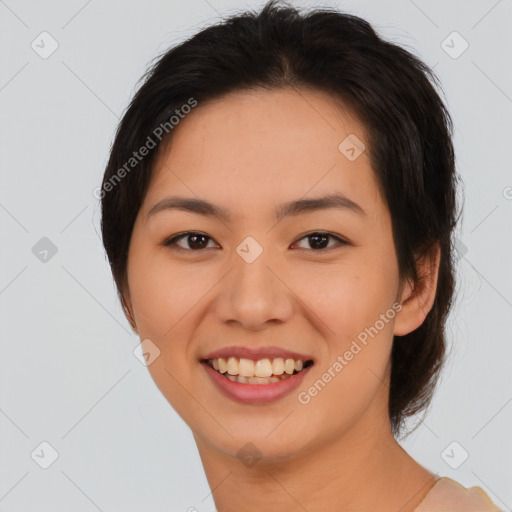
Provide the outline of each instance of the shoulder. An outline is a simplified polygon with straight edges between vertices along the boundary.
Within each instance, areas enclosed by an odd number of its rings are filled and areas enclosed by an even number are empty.
[[[441,477],[434,485],[414,512],[500,512],[500,509],[494,504],[486,493],[479,487],[466,488],[459,483],[447,477]]]

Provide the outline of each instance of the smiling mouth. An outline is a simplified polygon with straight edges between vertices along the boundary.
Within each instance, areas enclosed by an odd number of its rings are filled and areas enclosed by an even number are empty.
[[[288,379],[306,369],[315,363],[311,360],[301,360],[277,358],[272,359],[268,358],[256,360],[233,357],[226,358],[202,359],[201,363],[206,364],[230,381],[246,384],[266,384],[273,383]]]

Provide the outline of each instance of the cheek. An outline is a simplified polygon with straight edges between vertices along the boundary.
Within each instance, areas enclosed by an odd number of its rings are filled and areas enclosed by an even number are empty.
[[[393,254],[386,255],[384,248],[377,256],[365,251],[354,252],[336,264],[318,265],[310,271],[297,270],[293,288],[297,295],[317,318],[316,323],[326,338],[332,340],[331,347],[339,351],[362,331],[371,326],[393,305],[398,284],[398,271],[393,262]],[[390,331],[392,327],[387,325],[385,331]]]
[[[158,357],[148,366],[148,371],[161,392],[180,416],[193,423],[203,420],[200,408],[196,410],[194,403],[184,389],[191,389],[193,381],[193,369],[198,363],[193,357],[190,340],[199,323],[204,300],[208,300],[208,291],[212,289],[218,279],[211,270],[201,269],[202,265],[188,265],[172,263],[161,251],[146,251],[142,248],[131,252],[128,268],[128,277],[132,302],[135,314],[140,340],[148,339],[157,346],[160,352]]]
[[[302,436],[307,437],[309,431],[321,431],[336,438],[340,432],[348,430],[369,407],[375,407],[375,417],[384,418],[386,414],[387,386],[382,383],[386,381],[388,364],[393,340],[393,322],[396,312],[393,308],[393,288],[388,278],[378,278],[378,273],[350,273],[346,268],[344,272],[338,272],[329,279],[317,281],[316,293],[308,301],[321,321],[316,324],[324,329],[325,346],[324,355],[312,379],[298,391],[302,393],[299,409],[307,419],[307,427],[300,424],[296,427],[302,430]]]
[[[322,389],[314,400],[317,404],[312,406],[318,411],[332,411],[332,403],[344,404],[344,408],[335,414],[341,422],[357,415],[372,399],[385,377],[393,340],[393,328],[396,311],[393,307],[398,279],[398,272],[392,248],[382,246],[379,251],[360,251],[355,258],[347,258],[342,264],[315,270],[313,281],[309,272],[309,279],[302,278],[297,293],[320,320],[315,323],[322,331],[326,341],[322,367],[317,369],[322,382],[318,385]]]
[[[201,299],[205,297],[218,280],[218,276],[205,264],[188,264],[172,262],[165,254],[165,249],[160,248],[156,251],[133,251],[128,267],[128,278],[132,300],[140,335],[158,340],[163,344],[175,337],[175,332],[185,324],[188,316],[193,316],[194,309],[200,308]]]

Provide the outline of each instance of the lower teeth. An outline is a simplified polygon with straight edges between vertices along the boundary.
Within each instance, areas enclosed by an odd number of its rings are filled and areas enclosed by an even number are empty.
[[[282,380],[285,380],[291,377],[295,374],[284,374],[277,376],[273,375],[269,377],[257,377],[255,376],[251,377],[247,377],[236,375],[231,375],[227,373],[224,373],[223,376],[234,382],[246,384],[266,384],[278,382]]]

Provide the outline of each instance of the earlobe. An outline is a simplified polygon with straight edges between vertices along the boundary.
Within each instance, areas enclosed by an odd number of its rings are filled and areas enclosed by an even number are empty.
[[[438,243],[434,243],[431,248],[417,263],[419,281],[413,284],[409,279],[404,286],[399,301],[402,306],[402,308],[396,316],[394,334],[397,336],[403,336],[417,329],[424,321],[431,309],[435,300],[439,270],[440,260],[440,247]]]

